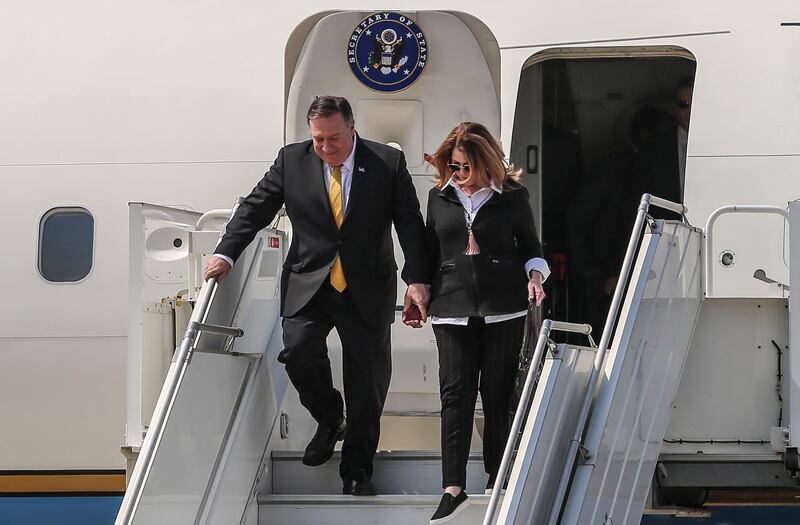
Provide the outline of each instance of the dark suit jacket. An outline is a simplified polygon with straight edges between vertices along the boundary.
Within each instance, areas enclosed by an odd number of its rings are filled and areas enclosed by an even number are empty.
[[[447,186],[441,190],[435,187],[430,191],[427,213],[426,236],[433,265],[432,298],[428,313],[440,317],[458,317],[500,315],[525,310],[527,305],[527,281],[524,266],[529,259],[542,256],[542,248],[536,232],[527,189],[518,183],[511,181],[504,185],[502,193],[493,195],[480,209],[471,225],[481,254],[469,256],[464,254],[468,241],[468,234],[463,209],[454,188]]]
[[[602,240],[605,250],[597,250],[597,256],[607,271],[606,276],[613,276],[619,273],[642,195],[646,193],[677,203],[682,203],[679,168],[677,134],[677,124],[673,125],[641,144],[637,152],[629,154],[629,159],[623,168],[618,170],[616,176],[617,182],[607,186],[612,192],[603,200],[605,204],[600,213],[597,222],[600,228],[597,232],[597,237]],[[651,205],[648,214],[656,219],[681,220],[680,214]]]
[[[424,239],[424,225],[414,187],[402,151],[357,137],[355,159],[350,192],[341,229],[336,228],[327,194],[322,161],[314,151],[311,140],[283,147],[270,169],[241,204],[226,228],[226,233],[215,251],[236,260],[259,230],[268,225],[284,203],[293,228],[293,239],[284,264],[281,286],[281,312],[284,317],[291,317],[304,307],[328,276],[338,253],[341,258],[349,292],[365,322],[375,325],[394,322],[396,297],[396,266],[391,231],[393,222],[406,259],[402,275],[405,282],[429,282]]]

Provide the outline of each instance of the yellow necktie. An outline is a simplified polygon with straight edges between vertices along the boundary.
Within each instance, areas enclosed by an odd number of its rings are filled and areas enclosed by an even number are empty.
[[[341,227],[343,220],[341,173],[340,167],[336,166],[331,172],[329,198],[332,211],[337,228]],[[331,270],[330,279],[331,285],[340,293],[346,289],[347,285],[342,266],[341,259],[337,254],[335,262]]]

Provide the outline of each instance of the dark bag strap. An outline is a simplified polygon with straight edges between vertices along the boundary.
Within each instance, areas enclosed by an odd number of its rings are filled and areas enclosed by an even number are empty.
[[[526,371],[530,368],[530,364],[534,353],[539,331],[541,326],[542,320],[541,306],[536,305],[535,299],[530,299],[528,305],[526,315],[526,321],[524,326],[523,339],[520,351],[518,366],[519,370]]]

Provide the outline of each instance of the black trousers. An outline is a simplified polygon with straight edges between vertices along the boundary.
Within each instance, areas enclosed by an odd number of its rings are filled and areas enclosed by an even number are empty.
[[[480,318],[470,318],[467,326],[439,324],[433,326],[439,353],[439,370],[441,405],[441,424],[443,487],[454,486],[466,487],[466,470],[472,434],[475,404],[478,390],[481,394],[485,421],[483,443],[484,466],[490,480],[494,481],[500,464],[510,428],[509,403],[517,371],[519,351],[523,335],[525,316],[501,322],[487,324]]]
[[[370,478],[373,470],[373,461],[380,434],[380,420],[391,376],[390,324],[374,327],[366,323],[358,313],[348,292],[339,293],[326,281],[306,306],[293,316],[283,319],[283,335],[284,347],[277,360],[284,364],[289,378],[298,392],[302,404],[320,425],[335,426],[343,415],[344,408],[341,394],[334,388],[326,340],[331,330],[335,328],[342,342],[344,395],[348,430],[343,444],[340,474],[343,479],[354,469],[363,469]]]

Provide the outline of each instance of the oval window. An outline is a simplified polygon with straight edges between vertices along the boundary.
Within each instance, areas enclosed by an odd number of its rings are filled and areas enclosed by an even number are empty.
[[[82,208],[70,207],[72,208],[55,208],[46,213],[40,222],[38,260],[39,273],[47,280],[53,282],[74,282],[79,281],[86,277],[91,270],[93,258],[94,219],[88,211]]]

